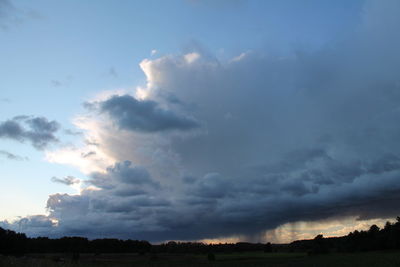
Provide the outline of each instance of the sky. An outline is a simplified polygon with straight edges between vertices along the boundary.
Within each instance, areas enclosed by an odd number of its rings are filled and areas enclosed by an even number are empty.
[[[399,195],[400,153],[398,120],[400,116],[400,36],[400,2],[395,0],[303,0],[238,0],[100,1],[0,0],[0,226],[36,236],[54,236],[77,235],[92,238],[110,237],[140,239],[156,242],[171,240],[286,242],[301,238],[311,238],[321,233],[327,236],[343,235],[355,229],[364,229],[374,223],[379,225],[400,215]]]

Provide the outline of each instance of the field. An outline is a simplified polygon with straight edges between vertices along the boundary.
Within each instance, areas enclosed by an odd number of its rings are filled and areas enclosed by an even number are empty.
[[[104,254],[100,255],[86,254],[81,254],[79,260],[74,262],[70,259],[70,255],[64,254],[55,254],[29,255],[21,258],[9,257],[0,257],[0,267],[17,266],[31,267],[75,266],[129,266],[133,267],[138,266],[204,266],[226,267],[231,266],[254,266],[287,267],[293,266],[322,267],[338,266],[343,267],[373,266],[380,267],[400,267],[400,251],[391,251],[389,252],[375,252],[346,254],[336,253],[310,256],[302,253],[265,253],[259,252],[224,254],[215,254],[215,261],[209,261],[207,255],[201,254],[195,255],[173,254],[144,255],[130,254]]]

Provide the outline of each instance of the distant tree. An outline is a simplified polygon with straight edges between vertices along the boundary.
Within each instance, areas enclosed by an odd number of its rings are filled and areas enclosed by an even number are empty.
[[[377,225],[373,224],[375,225],[373,225],[369,228],[368,233],[374,235],[378,234],[380,229]]]
[[[328,253],[328,248],[326,243],[322,234],[320,234],[316,236],[313,241],[313,248],[312,253],[315,254],[321,254]]]
[[[384,227],[384,230],[390,230],[392,226],[392,223],[388,221],[387,221]]]
[[[264,245],[264,251],[265,253],[269,253],[272,252],[272,245],[269,241],[268,243]]]

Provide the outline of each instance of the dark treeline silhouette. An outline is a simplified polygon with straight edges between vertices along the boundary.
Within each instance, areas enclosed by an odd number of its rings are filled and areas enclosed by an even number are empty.
[[[102,239],[88,240],[87,238],[79,237],[65,237],[57,239],[51,239],[46,237],[28,238],[25,234],[3,229],[0,226],[0,254],[7,255],[21,255],[27,253],[60,253],[64,252],[81,253],[145,253],[151,250],[152,245],[147,241],[130,240],[108,239]]]
[[[171,241],[163,244],[153,245],[147,241],[110,239],[99,239],[91,240],[81,237],[65,237],[56,239],[52,239],[45,237],[29,238],[25,234],[3,229],[0,226],[0,254],[7,255],[23,255],[26,253],[72,253],[77,256],[80,253],[137,253],[141,254],[150,253],[186,253],[190,254],[199,253],[214,253],[230,253],[254,251],[263,251],[267,253],[279,251],[304,252],[308,252],[312,254],[318,254],[330,252],[358,252],[375,250],[396,249],[400,249],[400,217],[397,217],[397,221],[394,223],[387,222],[383,229],[373,224],[368,231],[355,231],[350,233],[346,236],[340,237],[324,238],[321,234],[310,240],[301,240],[295,241],[287,245],[277,245],[269,243],[249,243],[245,242],[218,244],[206,244],[199,242],[179,242]]]
[[[300,240],[292,242],[289,246],[290,251],[305,251],[317,254],[331,252],[361,252],[377,250],[381,250],[400,249],[400,217],[397,217],[396,223],[386,222],[384,228],[380,229],[377,225],[373,225],[366,231],[358,231],[350,232],[347,236],[324,238],[321,234],[311,240]]]
[[[234,244],[206,244],[199,242],[179,242],[171,241],[167,243],[156,245],[152,245],[147,241],[130,240],[108,239],[99,239],[91,240],[81,237],[65,237],[57,239],[51,239],[46,237],[28,238],[25,234],[3,229],[0,226],[0,254],[7,255],[22,255],[26,253],[94,253],[137,253],[144,254],[149,252],[154,253],[199,253],[259,251],[272,252],[272,245],[269,243],[265,244],[259,243],[255,244],[251,243],[241,242]]]

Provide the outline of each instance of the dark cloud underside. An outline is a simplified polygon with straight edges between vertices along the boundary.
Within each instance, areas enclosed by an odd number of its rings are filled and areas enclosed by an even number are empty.
[[[189,130],[198,127],[199,125],[195,120],[162,108],[154,101],[146,100],[140,101],[129,95],[125,95],[121,96],[114,96],[107,100],[100,103],[100,110],[109,114],[121,129],[124,129],[143,132],[155,132],[173,130]]]

